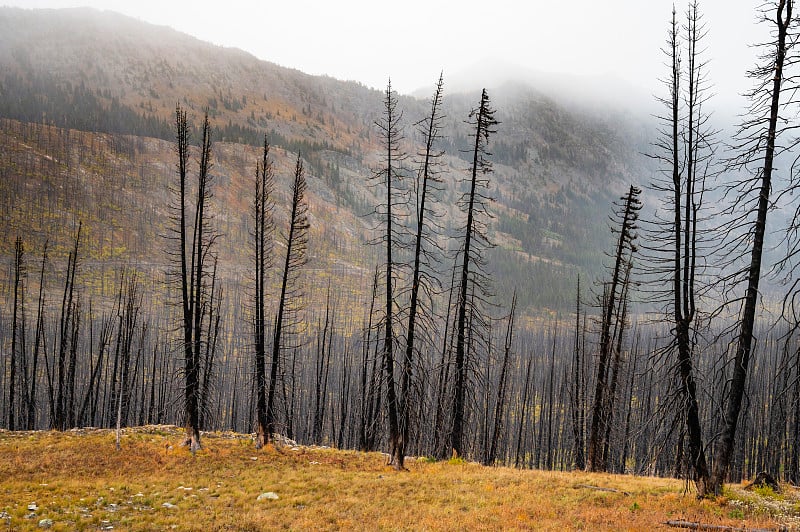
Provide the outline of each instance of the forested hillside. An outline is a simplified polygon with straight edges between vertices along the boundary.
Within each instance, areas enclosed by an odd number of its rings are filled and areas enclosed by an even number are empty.
[[[694,480],[699,495],[721,495],[724,482],[767,469],[787,482],[800,479],[800,377],[794,271],[798,247],[789,135],[795,126],[777,111],[793,104],[781,84],[785,46],[800,34],[800,20],[776,1],[776,50],[757,71],[753,107],[732,147],[718,136],[709,113],[699,9],[693,2],[683,26],[673,14],[665,56],[669,72],[657,118],[635,109],[593,108],[590,96],[578,107],[519,82],[496,86],[476,69],[483,91],[448,93],[447,71],[427,99],[404,96],[359,84],[312,76],[109,12],[0,9],[0,415],[8,430],[159,424],[184,425],[192,453],[202,449],[201,430],[254,431],[257,449],[279,438],[389,453],[395,469],[403,470],[405,455],[466,457],[489,464],[679,476]],[[770,273],[785,285],[758,285]]]
[[[166,28],[150,26],[118,15],[87,10],[35,11],[4,9],[0,18],[3,31],[0,40],[0,117],[85,132],[82,141],[92,146],[91,133],[105,133],[92,154],[111,159],[122,150],[128,169],[115,167],[113,174],[134,172],[150,181],[129,192],[132,208],[164,215],[162,194],[174,176],[169,144],[159,144],[146,137],[174,141],[173,118],[176,102],[186,107],[195,124],[191,142],[198,142],[201,112],[208,110],[216,143],[258,146],[265,133],[273,145],[304,157],[310,174],[320,184],[309,189],[327,209],[342,208],[365,222],[374,202],[365,181],[374,171],[379,151],[374,123],[380,112],[381,92],[329,78],[314,77],[258,60],[242,52],[209,45]],[[639,153],[647,146],[647,130],[620,116],[595,117],[569,111],[528,86],[505,86],[495,93],[501,126],[492,147],[496,177],[492,181],[496,218],[490,229],[498,234],[491,267],[496,268],[499,292],[509,297],[512,286],[526,286],[521,303],[526,313],[536,308],[564,308],[578,273],[590,278],[601,270],[603,244],[611,240],[603,222],[611,202],[630,181],[640,181],[645,169]],[[474,96],[447,93],[445,75],[444,113],[447,117],[442,148],[446,151],[446,187],[453,192],[467,164],[468,131],[464,123]],[[227,179],[216,188],[224,209],[240,221],[255,156],[218,160],[216,170]],[[116,245],[127,253],[151,256],[159,244],[152,231],[166,221],[158,217],[145,233],[140,232],[141,217],[129,211]],[[84,192],[64,201],[64,213],[73,212],[72,223],[105,201],[78,181],[71,184]],[[414,123],[424,115],[425,101],[401,97],[409,152],[413,153]],[[25,188],[16,185],[20,175],[10,171],[5,183],[12,191],[25,191],[36,197],[48,179],[36,179],[38,169],[22,168],[27,174]],[[359,224],[314,241],[322,250],[337,238],[357,247],[367,239]],[[14,152],[28,158],[53,157],[63,162],[67,146],[34,144],[28,154],[19,144]],[[223,245],[243,250],[244,226],[228,220]],[[70,181],[92,173],[92,167],[75,173],[63,166],[46,170]],[[5,230],[4,254],[12,254],[13,233]],[[158,156],[129,146],[157,146]],[[220,253],[221,263],[240,259],[234,255]],[[452,210],[446,219],[450,226],[458,225]],[[66,132],[49,131],[48,136],[65,138]],[[93,228],[87,216],[89,234],[110,229]],[[370,252],[365,246],[354,254],[367,257]],[[7,201],[21,203],[26,198],[9,196]],[[230,149],[244,154],[245,146]]]

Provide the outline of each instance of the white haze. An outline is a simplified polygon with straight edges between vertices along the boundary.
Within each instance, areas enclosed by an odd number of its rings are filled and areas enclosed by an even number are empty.
[[[389,75],[396,90],[408,94],[433,83],[441,71],[463,88],[495,87],[518,72],[530,80],[574,80],[581,90],[602,95],[615,92],[617,88],[648,96],[661,90],[658,80],[666,71],[660,49],[664,44],[673,0],[514,0],[474,1],[406,0],[402,2],[377,2],[373,0],[286,0],[276,1],[228,0],[224,2],[144,0],[0,0],[7,5],[28,8],[56,8],[85,6],[116,11],[157,25],[166,25],[215,44],[243,49],[260,58],[309,73],[356,81],[375,88],[384,88]],[[755,24],[757,0],[707,0],[699,2],[709,30],[706,42],[712,82],[723,106],[739,105],[738,94],[750,87],[743,74],[754,64],[754,52],[747,45],[765,40],[767,27]],[[562,81],[551,81],[554,91],[563,93]],[[686,1],[675,3],[682,21]]]

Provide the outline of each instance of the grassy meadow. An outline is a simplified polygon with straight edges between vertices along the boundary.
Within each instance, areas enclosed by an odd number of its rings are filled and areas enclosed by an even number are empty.
[[[699,501],[681,480],[575,472],[534,471],[487,467],[461,461],[408,460],[408,472],[393,471],[383,454],[286,445],[255,450],[250,435],[205,432],[204,449],[193,456],[181,445],[182,430],[174,427],[154,426],[123,430],[119,452],[115,447],[115,431],[87,429],[64,432],[0,432],[0,530],[30,530],[48,526],[52,530],[502,530],[676,530],[665,523],[682,520],[707,525],[724,525],[740,529],[800,529],[800,490],[786,486],[780,495],[768,489],[744,490],[742,485],[729,485],[723,498]]]

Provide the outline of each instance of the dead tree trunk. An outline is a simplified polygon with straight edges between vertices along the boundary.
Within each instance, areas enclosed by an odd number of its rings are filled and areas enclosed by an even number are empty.
[[[253,209],[254,277],[255,282],[253,327],[254,343],[254,375],[257,397],[256,405],[257,421],[255,446],[258,450],[265,445],[270,437],[267,419],[267,392],[268,388],[266,376],[266,272],[272,266],[273,246],[272,234],[274,230],[272,193],[274,184],[273,164],[269,157],[270,146],[265,135],[261,161],[257,164],[255,176],[255,189]]]
[[[297,281],[300,268],[307,262],[307,248],[309,224],[307,215],[308,205],[305,197],[306,183],[302,161],[298,153],[292,188],[292,201],[288,235],[286,239],[286,254],[282,276],[278,310],[276,317],[271,360],[266,416],[267,438],[274,432],[275,416],[275,402],[278,374],[282,350],[295,348],[290,339],[298,325],[298,314],[302,293]]]
[[[489,246],[485,231],[485,223],[480,218],[480,214],[486,214],[486,194],[480,190],[489,187],[485,176],[491,171],[491,163],[488,158],[488,143],[490,135],[494,133],[497,122],[487,93],[484,88],[478,107],[469,114],[475,120],[470,124],[475,128],[473,156],[470,172],[469,191],[462,200],[462,205],[467,215],[461,265],[456,330],[455,373],[454,394],[450,440],[453,456],[464,456],[464,439],[467,375],[467,317],[475,315],[474,296],[477,284],[488,281],[479,269],[483,263],[479,255],[481,249]],[[477,286],[484,295],[489,287]]]
[[[763,165],[758,174],[760,184],[756,216],[752,232],[752,243],[750,262],[747,272],[747,286],[736,348],[728,400],[724,410],[724,423],[722,433],[715,448],[713,472],[710,483],[712,492],[719,495],[727,477],[734,450],[737,426],[746,384],[749,363],[752,350],[756,309],[758,302],[764,240],[775,156],[781,94],[787,51],[797,39],[790,29],[798,24],[793,14],[793,0],[778,0],[770,5],[775,7],[774,17],[765,17],[769,22],[774,22],[776,31],[774,48],[767,57],[768,64],[752,73],[760,84],[751,96],[753,114],[758,115],[769,103],[765,132],[762,127],[763,117],[755,116],[752,121],[743,125],[740,132],[749,148],[740,159],[742,166],[757,158],[763,160]]]
[[[603,462],[603,437],[605,433],[608,413],[606,395],[608,391],[608,366],[612,352],[613,339],[611,333],[619,299],[618,288],[622,285],[626,264],[626,250],[635,251],[633,242],[636,237],[636,222],[641,205],[638,196],[641,190],[631,185],[629,191],[622,199],[623,203],[619,233],[611,279],[603,305],[603,314],[601,324],[600,344],[594,400],[588,445],[587,470],[592,471],[603,471],[607,467]]]

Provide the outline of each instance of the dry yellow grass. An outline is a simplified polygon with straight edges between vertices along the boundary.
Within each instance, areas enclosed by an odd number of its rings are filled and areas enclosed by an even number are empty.
[[[148,427],[124,431],[121,451],[115,451],[113,431],[89,430],[70,432],[0,433],[0,530],[36,529],[41,519],[51,519],[53,530],[275,530],[642,530],[667,529],[663,523],[670,519],[756,528],[797,527],[800,504],[795,490],[778,496],[748,492],[733,486],[723,499],[698,501],[678,480],[599,474],[528,471],[483,467],[475,464],[410,460],[408,472],[394,472],[381,454],[301,447],[272,447],[257,452],[246,435],[206,434],[203,450],[192,456],[180,444],[182,431],[171,427]],[[275,492],[279,499],[257,501],[259,493]],[[38,506],[34,516],[27,506],[34,503]],[[602,492],[588,486],[616,489]]]

